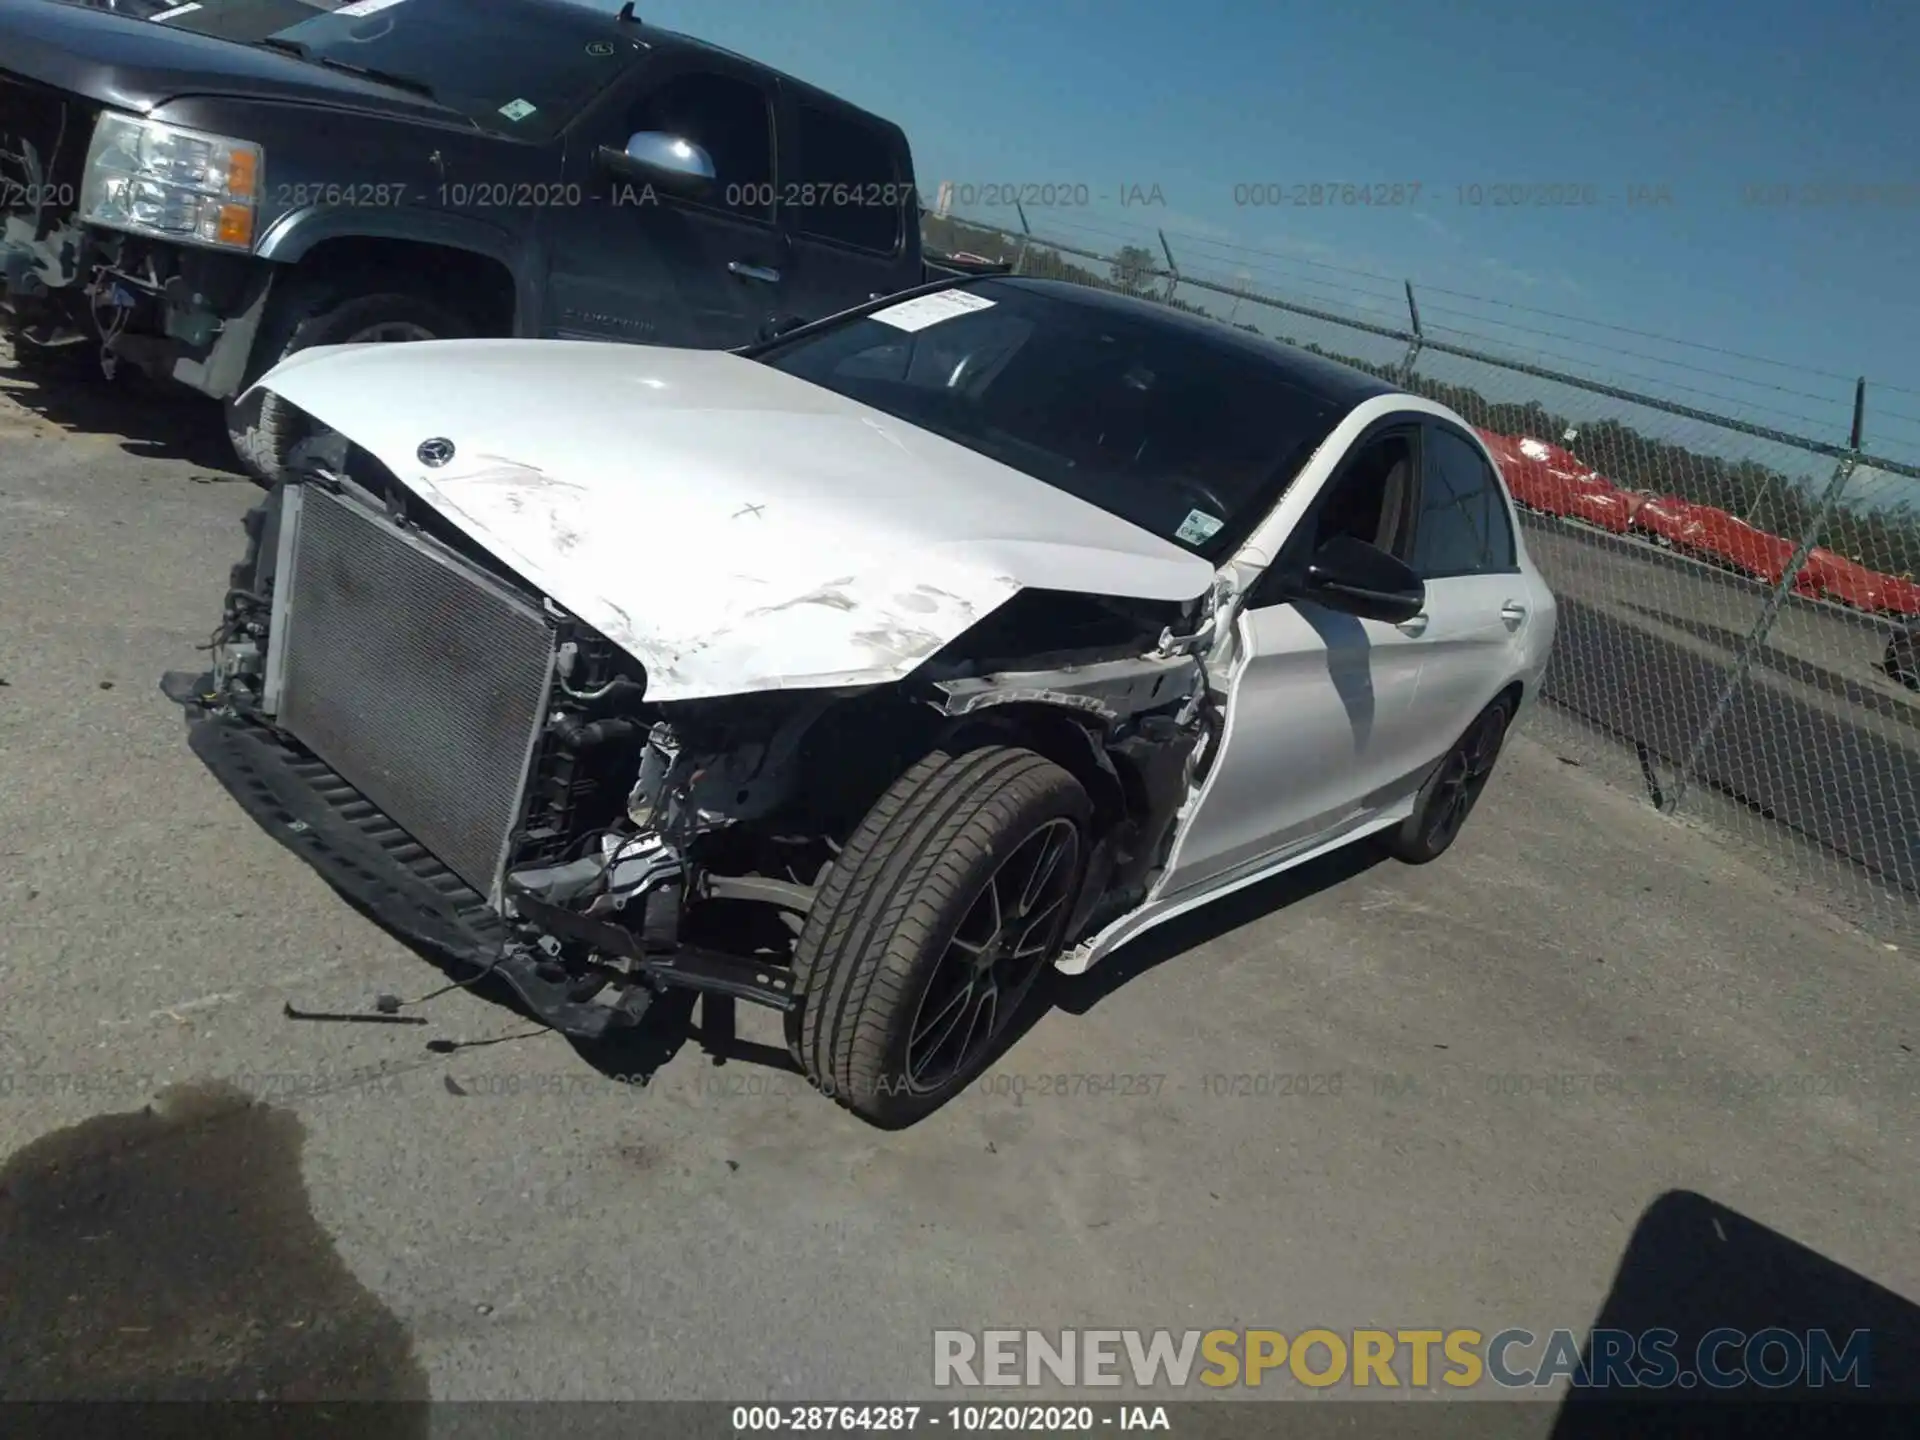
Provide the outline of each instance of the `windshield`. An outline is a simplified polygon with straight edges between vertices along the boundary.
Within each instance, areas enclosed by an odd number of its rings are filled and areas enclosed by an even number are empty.
[[[636,40],[619,37],[606,14],[580,6],[508,0],[203,0],[160,10],[149,22],[270,48],[297,48],[310,60],[377,74],[422,92],[490,129],[534,140],[550,139],[644,52]]]
[[[1244,539],[1341,416],[1333,402],[1296,386],[1276,359],[1230,335],[1209,336],[1197,327],[1120,310],[1089,290],[1086,299],[1013,281],[984,280],[897,303],[758,351],[760,361],[920,426],[1061,489],[1216,562]]]

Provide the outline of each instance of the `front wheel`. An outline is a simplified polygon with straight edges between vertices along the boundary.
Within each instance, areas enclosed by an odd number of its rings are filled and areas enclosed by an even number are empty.
[[[272,312],[256,343],[255,377],[295,352],[315,346],[463,338],[470,330],[460,316],[437,302],[401,292],[357,292],[332,285],[295,285]],[[297,445],[317,432],[313,422],[277,395],[265,392],[243,402],[237,396],[226,402],[227,427],[237,458],[255,479],[270,486],[284,473]]]
[[[1396,830],[1387,833],[1386,850],[1396,858],[1411,864],[1429,863],[1449,849],[1484,790],[1497,761],[1512,715],[1512,702],[1503,695],[1485,708],[1444,758],[1422,788],[1410,817]]]
[[[794,958],[799,1006],[787,1015],[788,1044],[810,1080],[844,1106],[875,1124],[895,1128],[925,1117],[961,1090],[1000,1042],[1035,982],[1060,949],[1082,881],[1091,804],[1083,788],[1068,771],[1028,750],[996,746],[955,755],[936,751],[903,774],[876,803],[835,861],[805,924]]]

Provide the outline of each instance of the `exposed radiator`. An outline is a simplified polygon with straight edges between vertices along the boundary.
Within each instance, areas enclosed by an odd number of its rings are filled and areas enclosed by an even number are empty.
[[[547,702],[554,645],[553,628],[540,610],[357,502],[310,484],[286,490],[265,696],[280,725],[483,896],[492,895],[519,812],[532,748]]]

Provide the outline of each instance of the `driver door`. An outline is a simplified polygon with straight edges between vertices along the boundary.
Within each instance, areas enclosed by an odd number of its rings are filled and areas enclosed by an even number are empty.
[[[1418,787],[1422,776],[1414,699],[1422,664],[1425,614],[1400,625],[1350,615],[1292,595],[1292,582],[1321,543],[1337,534],[1353,535],[1405,560],[1418,496],[1421,426],[1397,418],[1363,433],[1332,473],[1249,596],[1237,624],[1238,659],[1227,685],[1224,735],[1194,811],[1177,841],[1158,898],[1169,898],[1222,885],[1351,830]]]
[[[785,245],[776,227],[775,104],[768,84],[751,70],[717,57],[694,64],[648,67],[637,87],[604,102],[569,141],[568,174],[580,188],[583,203],[550,208],[541,218],[549,241],[550,267],[544,335],[551,338],[624,340],[696,348],[729,349],[753,341],[781,305]],[[706,149],[717,173],[712,189],[700,199],[678,197],[639,181],[613,177],[598,167],[593,154],[602,145],[621,151],[637,132],[669,133]]]

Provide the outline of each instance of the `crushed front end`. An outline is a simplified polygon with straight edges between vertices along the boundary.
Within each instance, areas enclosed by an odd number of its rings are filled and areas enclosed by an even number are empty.
[[[931,749],[1016,740],[1067,765],[1095,795],[1100,828],[1074,922],[1079,935],[1144,898],[1211,733],[1205,671],[1195,655],[1156,647],[1181,608],[1027,592],[906,682],[835,690],[770,690],[658,704],[636,659],[523,582],[355,448],[340,472],[321,465],[279,487],[249,518],[249,553],[233,570],[209,674],[168,676],[165,689],[189,711],[191,747],[254,819],[379,922],[470,975],[498,975],[543,1022],[585,1039],[637,1022],[655,996],[675,986],[794,1008],[793,953],[834,856],[882,792]]]

